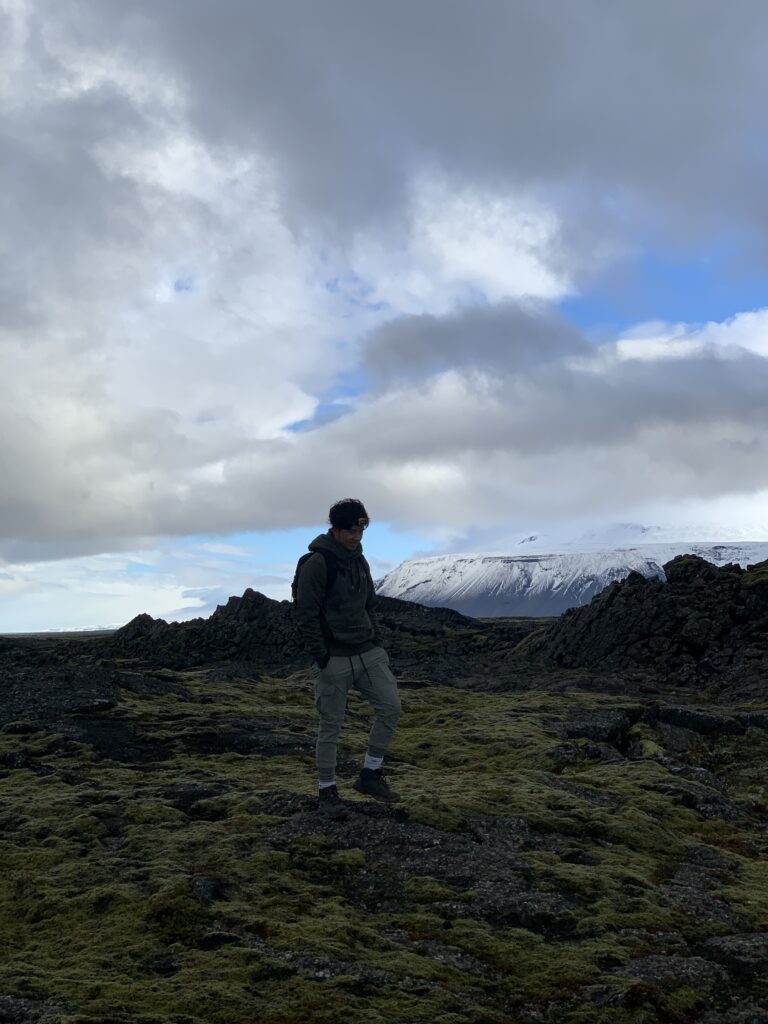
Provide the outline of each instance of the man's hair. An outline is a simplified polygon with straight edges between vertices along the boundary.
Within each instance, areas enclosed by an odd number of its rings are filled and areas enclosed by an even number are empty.
[[[369,518],[366,509],[360,500],[355,498],[345,498],[338,501],[329,509],[329,521],[332,527],[338,529],[348,529],[360,525],[367,526]]]

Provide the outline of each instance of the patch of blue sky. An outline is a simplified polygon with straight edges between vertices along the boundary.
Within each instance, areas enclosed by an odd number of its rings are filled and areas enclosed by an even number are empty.
[[[157,574],[157,568],[156,564],[147,562],[140,562],[131,560],[125,565],[124,572],[127,575],[133,577],[152,576]]]
[[[350,308],[348,312],[342,315],[348,317],[356,315],[361,309],[370,312],[379,312],[391,309],[390,304],[384,301],[375,301],[371,299],[373,292],[373,287],[357,274],[352,273],[331,277],[325,281],[325,287],[328,292],[341,298]]]
[[[369,390],[370,386],[370,378],[366,371],[359,366],[339,374],[334,386],[333,393],[333,399],[355,398]]]
[[[222,419],[221,413],[209,410],[204,410],[192,417],[194,422],[201,425],[209,423],[214,423]]]
[[[487,294],[481,289],[474,285],[466,285],[462,292],[458,298],[458,306],[465,307],[481,305],[487,305],[489,301]]]
[[[287,425],[285,429],[294,433],[306,432],[335,421],[352,411],[352,406],[343,403],[333,402],[329,403],[321,402],[316,408],[312,417],[299,420]]]
[[[740,313],[768,307],[768,275],[743,267],[732,245],[722,245],[708,251],[670,254],[649,248],[635,261],[604,276],[596,287],[583,294],[566,298],[558,304],[561,314],[595,341],[602,341],[636,324],[648,321],[682,322],[693,326],[711,321],[722,322]]]
[[[195,534],[189,535],[172,542],[174,550],[185,552],[211,548],[224,557],[235,560],[252,559],[254,552],[252,539],[254,535],[250,532],[238,532],[224,535],[220,534]]]
[[[195,283],[193,275],[186,275],[186,276],[175,279],[173,285],[174,291],[178,293],[191,292],[194,290]]]
[[[231,562],[239,574],[246,568],[251,569],[254,576],[271,576],[290,580],[297,560],[316,536],[329,528],[322,515],[316,524],[283,530],[240,533],[215,536],[209,535],[186,536],[174,545],[177,552],[188,559],[207,554],[209,548],[214,548],[216,556]],[[424,552],[435,549],[437,542],[416,530],[395,529],[388,522],[378,522],[374,519],[364,536],[363,545],[365,553],[375,572],[383,573],[411,556],[415,549]],[[235,549],[239,554],[220,553],[223,548]]]
[[[312,417],[306,418],[287,425],[286,430],[296,433],[304,432],[332,422],[351,412],[353,407],[349,401],[367,393],[370,387],[370,381],[364,369],[356,368],[339,375],[336,379],[332,388],[319,396],[319,402]]]

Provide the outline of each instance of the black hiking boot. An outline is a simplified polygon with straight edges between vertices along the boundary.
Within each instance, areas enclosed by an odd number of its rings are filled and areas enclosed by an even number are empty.
[[[382,769],[370,769],[362,768],[358,777],[353,784],[353,788],[359,793],[370,796],[380,801],[391,803],[397,802],[401,799],[398,794],[391,790],[384,778]]]
[[[336,785],[319,788],[319,803],[318,805],[320,813],[332,820],[343,820],[349,817],[349,812],[344,802],[340,799]]]

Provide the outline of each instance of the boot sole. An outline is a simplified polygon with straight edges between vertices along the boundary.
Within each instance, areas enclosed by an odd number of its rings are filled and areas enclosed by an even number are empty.
[[[345,809],[335,812],[331,812],[323,810],[318,810],[321,816],[330,820],[345,820],[350,817],[350,812]]]
[[[357,792],[380,802],[387,803],[394,803],[398,802],[402,799],[399,795],[390,797],[386,797],[369,792],[353,784],[352,788]]]

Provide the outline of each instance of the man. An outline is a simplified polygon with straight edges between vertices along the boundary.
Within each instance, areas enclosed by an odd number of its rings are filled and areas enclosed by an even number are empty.
[[[385,650],[380,646],[374,612],[375,594],[368,564],[363,555],[361,537],[370,520],[362,503],[349,497],[334,504],[329,513],[330,529],[309,544],[310,556],[298,566],[295,594],[297,626],[313,663],[315,702],[319,717],[317,756],[320,811],[334,820],[347,817],[348,811],[338,794],[335,776],[338,738],[344,718],[349,688],[354,686],[374,708],[375,716],[363,765],[353,789],[382,801],[394,802],[400,799],[383,778],[382,764],[401,712],[398,688]]]

